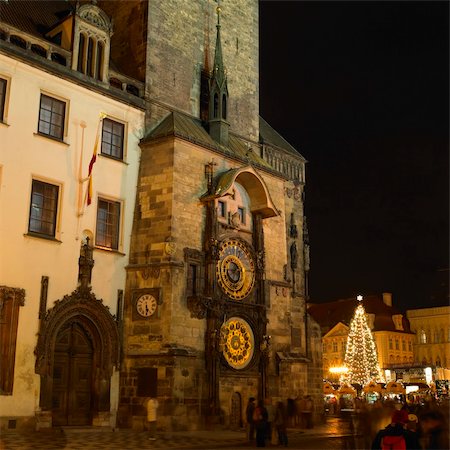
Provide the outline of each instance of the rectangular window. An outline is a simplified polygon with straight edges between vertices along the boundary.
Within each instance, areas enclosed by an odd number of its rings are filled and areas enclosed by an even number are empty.
[[[393,342],[392,338],[389,338],[389,349],[393,349]]]
[[[65,102],[53,98],[43,94],[41,94],[41,98],[39,116],[38,133],[45,135],[61,140],[63,140],[65,115]]]
[[[240,220],[241,223],[244,224],[246,223],[245,218],[245,209],[242,207],[238,207],[238,212]]]
[[[0,78],[0,122],[4,122],[4,115],[6,99],[6,94],[7,80]]]
[[[102,133],[101,154],[109,156],[118,159],[122,160],[123,158],[124,125],[109,119],[103,119]]]
[[[187,290],[187,295],[190,296],[194,296],[197,294],[198,274],[198,266],[195,264],[189,264],[188,269]]]
[[[226,211],[226,207],[225,202],[221,201],[218,201],[218,213],[219,217],[225,217]]]
[[[33,180],[32,185],[32,189],[28,231],[31,233],[35,233],[49,237],[55,237],[59,188],[58,186],[36,180]]]
[[[397,338],[395,341],[395,349],[398,350],[399,350],[399,341]]]
[[[333,342],[332,344],[333,350],[333,352],[337,352],[338,350],[338,346],[337,342]]]
[[[411,351],[412,351],[412,342],[410,341],[408,341],[408,350]]]
[[[137,397],[157,397],[157,368],[138,368],[137,371]]]
[[[103,199],[99,199],[98,204],[97,218],[96,235],[96,246],[103,247],[115,250],[118,250],[120,222],[120,208],[121,206],[119,202],[110,201]]]

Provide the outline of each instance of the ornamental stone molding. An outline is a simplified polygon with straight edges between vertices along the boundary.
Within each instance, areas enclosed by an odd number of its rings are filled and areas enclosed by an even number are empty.
[[[109,33],[113,32],[112,31],[112,23],[106,13],[96,6],[91,4],[86,4],[77,9],[77,15],[83,20]]]
[[[97,299],[91,291],[91,287],[80,287],[71,294],[64,296],[62,300],[58,300],[52,309],[48,310],[41,324],[35,351],[36,359],[35,372],[42,376],[51,374],[55,344],[59,332],[72,323],[78,323],[85,331],[92,341],[98,356],[99,368],[103,378],[110,377],[114,367],[119,368],[120,342],[119,338],[118,325],[114,317],[110,312],[108,307],[104,305],[101,299]]]

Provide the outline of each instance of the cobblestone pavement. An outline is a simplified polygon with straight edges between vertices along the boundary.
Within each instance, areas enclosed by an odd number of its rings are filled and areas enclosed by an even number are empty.
[[[137,432],[127,429],[114,431],[110,430],[78,429],[52,429],[33,432],[23,433],[16,431],[3,432],[0,438],[0,450],[30,450],[34,449],[45,450],[61,449],[74,450],[106,449],[111,450],[179,449],[246,449],[255,448],[254,444],[246,442],[244,432],[224,430],[216,431],[176,432],[170,433],[159,433],[157,441],[149,441],[147,432]],[[332,420],[311,430],[289,430],[289,448],[326,450],[351,449],[353,444],[349,444],[345,422],[337,420]],[[275,449],[276,446],[267,445]]]

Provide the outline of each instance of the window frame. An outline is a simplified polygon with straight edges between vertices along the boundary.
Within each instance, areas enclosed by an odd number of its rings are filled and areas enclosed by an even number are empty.
[[[101,155],[118,161],[124,161],[125,155],[125,144],[126,128],[126,124],[122,122],[113,119],[109,117],[107,117],[102,120],[101,144],[100,153]],[[114,129],[117,125],[121,127],[121,135],[120,156],[116,156],[116,154],[111,149],[119,147],[113,144],[114,136],[119,136],[118,134],[114,134]],[[105,123],[111,123],[111,131],[105,131]],[[105,140],[105,133],[112,137],[109,142]],[[104,151],[104,146],[110,146],[110,153]]]
[[[48,137],[48,138],[63,142],[65,136],[66,130],[67,108],[67,101],[57,97],[41,91],[40,96],[38,122],[37,133],[42,136]],[[50,99],[52,104],[59,104],[63,106],[62,114],[58,114],[57,112],[54,112],[53,107],[50,111],[50,121],[45,121],[42,117],[44,109],[42,108],[44,98]],[[51,126],[59,126],[62,132],[57,135],[51,133]],[[52,122],[53,115],[60,115],[61,117],[60,124]],[[45,132],[41,127],[41,123],[44,124],[49,124],[49,133]]]
[[[57,239],[59,227],[59,221],[62,192],[62,187],[60,184],[41,179],[37,177],[33,177],[32,180],[30,194],[30,203],[29,207],[27,231],[28,235],[36,236],[47,239]],[[49,199],[53,201],[53,210],[45,206],[46,198],[44,194],[44,200],[40,209],[50,211],[52,212],[52,222],[51,220],[52,233],[44,232],[43,229],[42,224],[45,220],[41,220],[43,216],[42,211],[38,218],[32,217],[33,205],[33,199],[35,192],[35,185],[39,184],[43,187],[48,186],[54,188],[56,191],[56,196]],[[31,223],[32,219],[37,220],[41,223],[40,230],[32,229]],[[48,219],[45,223],[51,223]]]
[[[10,80],[4,76],[0,75],[0,123],[6,123],[7,109]]]
[[[218,217],[221,218],[225,219],[226,217],[227,209],[226,202],[221,200],[218,200],[218,204],[217,208],[218,212]]]
[[[117,199],[113,199],[102,196],[97,197],[97,207],[95,233],[95,247],[111,251],[120,251],[121,245],[121,238],[123,214],[123,201]],[[99,221],[100,209],[101,202],[106,203],[110,206],[114,205],[118,207],[117,221],[113,222],[106,220]],[[110,245],[108,245],[108,236],[107,229],[110,227],[115,228],[116,234],[111,234]],[[99,232],[101,224],[105,224],[106,231]],[[109,207],[105,214],[111,214]],[[100,236],[102,236],[102,241],[100,241]]]

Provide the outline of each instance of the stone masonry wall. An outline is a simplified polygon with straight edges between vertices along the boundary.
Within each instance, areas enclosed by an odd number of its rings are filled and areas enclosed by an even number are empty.
[[[150,127],[162,117],[157,105],[151,104],[152,100],[159,101],[198,117],[200,104],[200,73],[205,64],[205,56],[207,54],[210,66],[213,62],[216,36],[216,2],[212,0],[150,0],[149,5],[149,22],[147,52],[147,66],[146,83],[150,99],[151,111],[148,123]],[[258,2],[254,0],[228,0],[222,3],[221,26],[223,58],[228,76],[229,102],[228,119],[234,132],[258,140],[259,118],[258,13]]]

